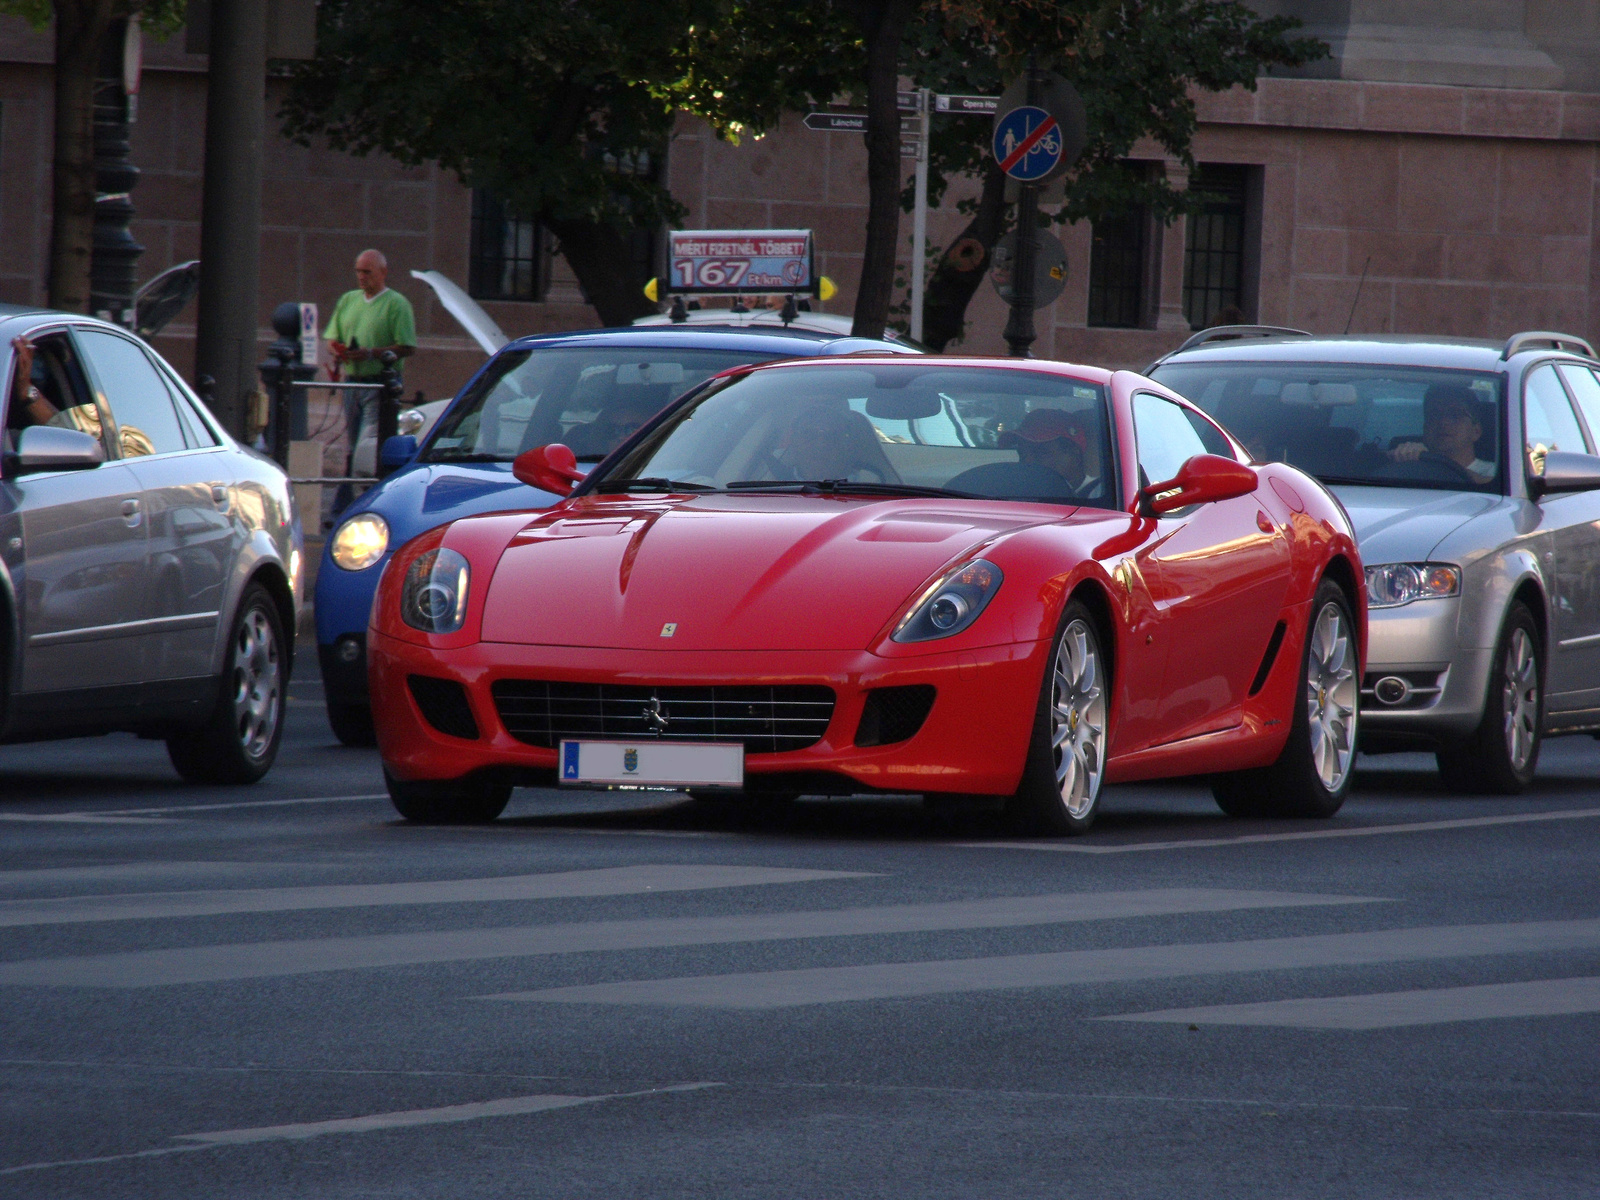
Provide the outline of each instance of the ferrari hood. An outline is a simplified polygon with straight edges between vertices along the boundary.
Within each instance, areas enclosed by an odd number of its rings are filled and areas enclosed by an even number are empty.
[[[980,512],[956,502],[909,500],[875,502],[817,497],[716,495],[680,501],[598,500],[540,515],[510,540],[487,591],[481,637],[486,641],[572,646],[684,650],[861,650],[914,596],[929,576],[970,549],[1011,530],[1065,514],[1025,506],[987,505]]]
[[[1401,488],[1336,486],[1332,489],[1345,505],[1357,535],[1360,552],[1365,564],[1427,560],[1434,547],[1457,528],[1495,504],[1497,497],[1480,493]]]

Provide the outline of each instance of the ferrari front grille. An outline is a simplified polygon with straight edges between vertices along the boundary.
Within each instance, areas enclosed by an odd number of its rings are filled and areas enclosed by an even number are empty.
[[[832,688],[813,685],[643,686],[504,679],[492,683],[491,692],[502,723],[513,737],[528,744],[553,748],[563,739],[663,739],[743,744],[748,753],[774,753],[803,749],[817,743],[826,732],[836,700]]]

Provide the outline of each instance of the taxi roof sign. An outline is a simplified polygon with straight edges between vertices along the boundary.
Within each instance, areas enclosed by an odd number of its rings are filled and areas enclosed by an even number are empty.
[[[816,293],[819,285],[814,269],[814,243],[811,229],[771,229],[767,230],[674,230],[668,236],[668,269],[663,294],[713,294]]]

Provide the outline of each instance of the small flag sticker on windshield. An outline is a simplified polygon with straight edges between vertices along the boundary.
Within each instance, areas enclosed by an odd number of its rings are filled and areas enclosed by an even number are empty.
[[[670,638],[674,636],[677,628],[677,623],[673,622],[668,622],[663,625],[660,636],[664,638]]]

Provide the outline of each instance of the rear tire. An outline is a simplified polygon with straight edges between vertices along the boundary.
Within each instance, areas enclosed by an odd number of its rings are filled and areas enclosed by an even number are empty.
[[[1093,824],[1104,774],[1105,750],[1109,740],[1109,710],[1110,676],[1096,620],[1082,602],[1072,601],[1064,610],[1058,634],[1053,642],[1039,696],[1022,778],[1006,809],[1025,833],[1049,836],[1071,836],[1085,833]]]
[[[422,824],[480,824],[494,821],[508,805],[512,786],[474,777],[442,781],[397,781],[385,770],[384,779],[394,807],[406,821]]]
[[[174,735],[166,741],[170,759],[177,772],[189,783],[248,784],[261,779],[273,764],[282,737],[286,697],[286,644],[277,605],[261,584],[247,586],[235,615],[214,710],[203,727]]]
[[[371,747],[376,745],[376,738],[370,706],[362,704],[336,704],[331,702],[326,705],[329,724],[336,738],[341,744],[351,747]]]
[[[1224,812],[1233,817],[1332,817],[1342,806],[1351,784],[1357,732],[1359,683],[1353,618],[1344,592],[1331,580],[1324,579],[1315,593],[1302,659],[1289,736],[1277,760],[1267,767],[1216,776],[1212,782],[1213,797]]]
[[[1537,625],[1528,607],[1519,601],[1511,606],[1497,644],[1482,719],[1476,730],[1464,741],[1441,749],[1436,756],[1442,780],[1451,791],[1469,794],[1515,794],[1523,792],[1533,781],[1542,741],[1543,703],[1543,656]]]

